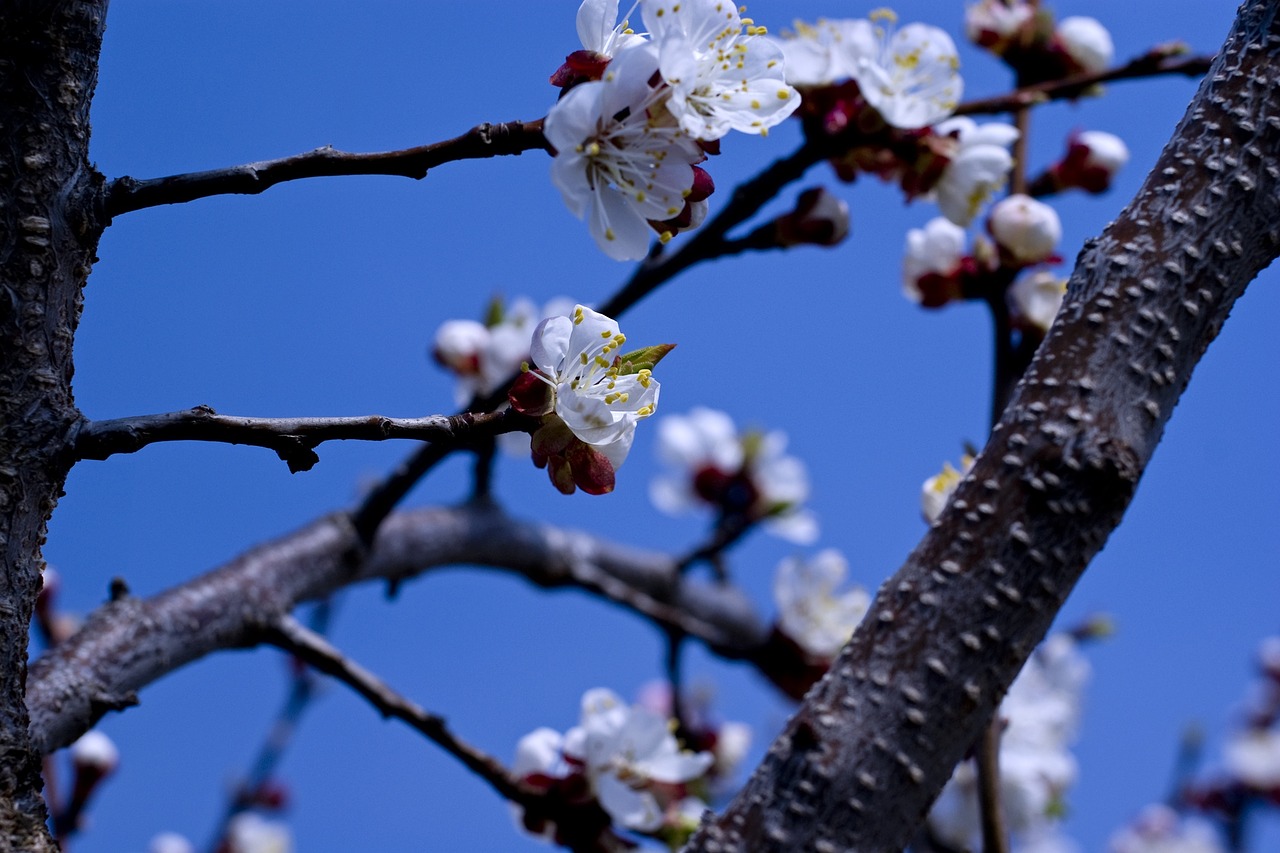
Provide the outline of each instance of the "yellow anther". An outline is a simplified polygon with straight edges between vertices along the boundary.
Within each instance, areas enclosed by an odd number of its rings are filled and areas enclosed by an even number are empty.
[[[601,337],[605,339],[612,337],[612,332],[608,330],[601,331]]]
[[[652,414],[655,408],[651,405],[647,405],[637,410],[636,414],[640,417],[646,417]]]
[[[527,361],[522,361],[520,368],[521,372],[524,373],[529,372],[530,366]]]
[[[879,8],[872,11],[867,15],[869,19],[876,22],[883,21],[891,24],[896,22],[898,18],[897,14],[892,10],[888,8]]]
[[[582,323],[585,317],[583,310],[580,306],[575,308],[573,318],[574,325]]]
[[[616,236],[612,229],[606,229],[605,236],[607,240],[612,241],[616,239]]]
[[[621,345],[625,343],[627,339],[623,334],[619,332],[615,336],[614,346],[616,347]]]
[[[779,89],[777,92],[777,97],[782,100],[786,100],[790,98],[790,90],[786,89]]]
[[[753,99],[751,102],[752,109],[758,109],[762,106],[758,100]]]
[[[658,235],[659,242],[665,245],[667,243],[671,240],[673,236],[672,232],[668,230],[669,231],[665,231]]]
[[[609,361],[600,356],[596,356],[594,360],[597,365],[602,368],[607,368],[609,365]]]
[[[587,354],[584,352],[580,354],[581,365],[587,365],[589,360]]]

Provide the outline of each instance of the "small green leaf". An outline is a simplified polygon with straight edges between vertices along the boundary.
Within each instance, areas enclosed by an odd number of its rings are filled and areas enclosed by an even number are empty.
[[[621,376],[638,373],[642,369],[652,370],[656,364],[675,348],[676,344],[662,344],[643,348],[618,356],[615,363]]]
[[[503,301],[500,296],[496,295],[491,298],[486,310],[483,322],[485,327],[491,329],[499,325],[503,322],[505,314]]]

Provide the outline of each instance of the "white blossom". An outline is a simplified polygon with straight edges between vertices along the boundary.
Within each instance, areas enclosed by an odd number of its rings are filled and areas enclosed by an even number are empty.
[[[954,272],[965,253],[966,235],[964,229],[941,217],[935,217],[922,228],[910,229],[905,238],[902,287],[904,295],[910,300],[918,304],[924,300],[919,283],[924,276],[934,274],[946,276]]]
[[[293,853],[293,840],[291,832],[283,822],[268,819],[252,812],[242,812],[230,820],[227,831],[227,840],[229,853]]]
[[[1048,330],[1060,309],[1065,296],[1067,280],[1045,270],[1039,270],[1027,275],[1020,276],[1008,291],[1009,299],[1018,317],[1042,331]]]
[[[638,421],[652,414],[658,402],[660,385],[647,368],[632,374],[620,375],[614,361],[626,339],[615,320],[578,304],[570,316],[553,317],[542,321],[534,331],[530,350],[531,372],[553,390],[555,412],[576,437],[606,456],[616,470],[629,453]]]
[[[196,847],[185,837],[173,832],[166,832],[155,835],[151,840],[148,847],[148,853],[196,853]]]
[[[1157,804],[1146,807],[1132,825],[1124,828],[1111,837],[1108,848],[1111,853],[1226,853],[1213,830],[1202,822],[1183,819],[1174,810],[1163,804]]]
[[[1035,10],[1032,5],[1022,0],[1015,0],[1011,3],[1007,3],[1003,0],[981,0],[965,7],[965,25],[966,35],[969,40],[979,45],[988,46],[993,42],[1003,42],[1010,39],[1033,18]]]
[[[1063,849],[1067,842],[1056,834],[1061,797],[1077,778],[1077,764],[1069,749],[1078,728],[1083,688],[1089,676],[1089,667],[1070,635],[1051,635],[1033,654],[1009,690],[998,711],[1005,724],[1000,743],[999,759],[1001,803],[1009,830],[1021,842],[1013,847],[1021,850],[1024,842],[1033,849]],[[976,771],[972,761],[966,761],[957,768],[929,815],[931,827],[943,840],[962,848],[973,845],[980,835]]]
[[[1223,749],[1226,769],[1236,780],[1253,789],[1264,791],[1280,788],[1280,730],[1251,729],[1235,734]]]
[[[490,325],[470,320],[448,320],[438,328],[433,342],[432,353],[437,362],[450,370],[459,380],[455,390],[455,400],[460,406],[476,395],[489,395],[519,371],[521,365],[528,357],[533,330],[537,321],[572,309],[573,303],[562,299],[553,300],[540,312],[529,299],[517,298],[501,310],[499,318]],[[504,435],[522,437],[522,433],[509,433]]]
[[[922,485],[921,498],[921,507],[922,515],[929,524],[935,523],[961,481],[974,464],[974,458],[966,453],[961,460],[961,467],[958,471],[949,462],[945,462],[942,471],[926,480]]]
[[[995,192],[1004,186],[1014,162],[1008,148],[1019,136],[1017,129],[1010,125],[992,122],[979,126],[971,119],[961,116],[940,123],[934,127],[934,133],[942,137],[955,136],[955,147],[948,155],[949,163],[931,192],[943,216],[959,226],[968,226]]]
[[[666,105],[685,131],[699,140],[719,139],[732,130],[760,135],[782,121],[800,105],[800,95],[785,80],[783,51],[774,42],[762,37],[764,29],[740,17],[736,4],[722,0],[641,0],[643,19],[658,50],[662,77],[670,87],[670,98]]]
[[[768,531],[799,544],[808,544],[818,537],[817,519],[803,507],[810,490],[806,468],[798,458],[786,454],[786,435],[780,432],[740,434],[728,413],[698,406],[685,415],[664,416],[658,424],[657,451],[670,470],[651,481],[650,498],[661,511],[675,515],[711,504],[722,509],[739,512],[760,520]]]
[[[1058,21],[1054,36],[1066,54],[1084,73],[1095,73],[1106,70],[1111,64],[1114,54],[1114,46],[1109,31],[1096,19],[1083,16],[1069,16]]]
[[[874,11],[870,16],[877,42],[875,52],[857,57],[853,74],[866,101],[877,110],[889,125],[905,129],[921,128],[944,119],[953,112],[961,97],[964,83],[958,73],[959,61],[955,44],[945,31],[927,24],[911,23],[895,31],[896,14],[886,9]],[[850,40],[844,44],[859,46]]]
[[[1028,265],[1044,261],[1052,256],[1062,236],[1062,226],[1057,213],[1051,206],[1025,195],[1017,194],[1005,198],[992,207],[988,224],[989,230],[999,246],[1005,250],[1017,262]]]
[[[643,40],[642,36],[635,34],[630,28],[628,19],[638,4],[634,3],[622,21],[618,21],[619,0],[583,0],[578,10],[576,18],[577,33],[584,48],[604,56],[612,57],[616,51]]]
[[[588,691],[583,697],[580,725],[565,733],[563,751],[566,757],[581,764],[602,806],[616,822],[628,828],[641,831],[654,831],[662,825],[664,809],[652,791],[646,790],[652,783],[680,784],[703,776],[714,760],[710,753],[693,753],[681,750],[665,718],[638,706],[629,708],[611,691],[601,688]]]
[[[552,179],[570,210],[580,218],[586,218],[591,235],[604,252],[616,260],[632,260],[644,257],[653,233],[648,221],[664,221],[681,213],[694,178],[692,165],[703,159],[703,152],[674,122],[667,120],[665,102],[670,90],[649,84],[658,68],[657,49],[645,41],[619,50],[599,81],[589,81],[571,88],[549,111],[543,131],[556,152],[552,167]]]
[[[825,549],[807,561],[793,556],[779,563],[774,582],[774,598],[779,610],[778,629],[812,656],[822,659],[833,659],[867,612],[871,599],[867,590],[856,586],[837,595],[836,590],[848,572],[847,562],[841,553],[833,549]]]
[[[795,85],[819,86],[854,77],[861,57],[875,57],[879,50],[878,38],[871,21],[864,19],[820,19],[814,25],[796,20],[793,32],[784,33],[782,39],[773,39],[782,49],[785,59],[787,81]]]

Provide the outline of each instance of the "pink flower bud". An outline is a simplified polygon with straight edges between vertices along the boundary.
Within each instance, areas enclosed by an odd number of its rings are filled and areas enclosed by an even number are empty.
[[[479,373],[480,365],[480,353],[488,343],[490,335],[489,330],[479,322],[468,320],[451,320],[442,324],[436,334],[432,351],[433,358],[440,364],[460,376],[473,376]]]
[[[1001,249],[1004,260],[1014,266],[1026,266],[1050,260],[1062,235],[1061,223],[1055,209],[1026,195],[1012,195],[993,205],[988,222],[988,229]]]

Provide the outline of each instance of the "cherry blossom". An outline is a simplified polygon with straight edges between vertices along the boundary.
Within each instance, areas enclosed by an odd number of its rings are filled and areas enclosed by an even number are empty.
[[[992,207],[988,224],[988,229],[1008,258],[1017,264],[1028,265],[1039,263],[1052,258],[1062,234],[1061,222],[1056,212],[1051,206],[1025,195],[1016,194],[1003,199]]]
[[[253,812],[242,812],[230,820],[226,837],[228,853],[290,853],[294,849],[292,833],[284,823],[265,818]]]
[[[775,535],[806,545],[817,538],[817,520],[802,506],[810,494],[807,473],[802,461],[785,453],[786,435],[780,432],[740,434],[729,414],[700,406],[684,416],[667,416],[658,423],[658,454],[671,470],[652,481],[649,495],[657,508],[672,515],[710,505],[726,516],[739,515],[758,522]]]
[[[179,834],[170,832],[165,832],[156,835],[151,840],[148,847],[148,853],[196,853],[196,848],[187,838]]]
[[[966,235],[964,229],[941,217],[935,217],[922,228],[908,230],[905,240],[902,287],[904,296],[914,302],[931,308],[960,297],[959,277],[961,262],[965,255]]]
[[[552,300],[541,312],[529,299],[518,298],[505,305],[499,299],[491,303],[485,322],[455,319],[446,321],[437,329],[432,348],[433,358],[457,377],[459,381],[455,389],[455,400],[460,406],[475,396],[491,394],[519,371],[522,362],[527,360],[534,326],[539,319],[562,314],[572,309],[573,303],[563,299]]]
[[[1066,291],[1067,280],[1045,270],[1040,270],[1028,275],[1024,275],[1018,278],[1007,293],[1014,316],[1018,321],[1043,333],[1048,330],[1061,307]]]
[[[793,556],[780,562],[772,589],[779,612],[777,628],[813,657],[824,660],[833,659],[867,612],[872,598],[866,590],[857,586],[837,595],[836,590],[847,574],[848,565],[843,555],[834,549],[825,549],[807,561]]]
[[[1252,728],[1234,735],[1224,748],[1224,761],[1226,769],[1238,782],[1256,791],[1267,792],[1280,789],[1280,731],[1266,729]]]
[[[580,724],[562,735],[544,727],[521,738],[512,772],[521,777],[539,776],[554,780],[583,776],[597,800],[614,821],[625,828],[652,833],[663,826],[669,805],[678,807],[682,784],[702,777],[715,759],[710,753],[681,750],[669,727],[667,718],[641,706],[627,707],[614,692],[596,687],[582,697]]]
[[[949,161],[932,192],[942,215],[959,226],[968,226],[995,192],[1004,186],[1013,164],[1008,148],[1019,136],[1017,129],[1010,125],[999,123],[987,123],[980,126],[967,117],[956,117],[935,125],[934,133],[941,137],[954,137],[953,147],[945,153]]]
[[[634,260],[645,256],[653,231],[649,222],[668,220],[680,214],[694,183],[694,164],[705,158],[701,148],[666,115],[665,101],[671,90],[651,83],[658,69],[657,49],[644,42],[620,48],[600,80],[585,82],[570,89],[549,111],[543,131],[555,152],[551,177],[572,213],[587,220],[591,235],[605,253],[616,260]]]
[[[1076,133],[1069,138],[1067,154],[1049,170],[1044,190],[1057,191],[1072,187],[1078,187],[1094,194],[1107,190],[1118,171],[1127,163],[1130,155],[1127,146],[1121,138],[1105,131],[1090,130]]]
[[[607,57],[612,57],[616,51],[643,40],[642,36],[636,34],[630,29],[629,20],[639,3],[635,2],[622,21],[618,21],[619,0],[584,0],[577,11],[576,24],[578,36],[585,49]]]
[[[868,19],[821,19],[812,24],[796,20],[794,31],[784,33],[782,39],[773,39],[782,49],[785,59],[787,82],[802,86],[821,86],[852,78],[856,72],[859,58],[875,56],[879,48],[875,29]]]
[[[921,512],[926,521],[931,524],[935,523],[963,478],[974,465],[974,457],[966,453],[961,459],[961,469],[954,468],[949,462],[945,462],[942,471],[926,480],[922,486],[921,499]]]
[[[1083,689],[1091,671],[1071,634],[1053,634],[1036,650],[1010,688],[998,711],[1005,724],[1001,737],[999,759],[1001,803],[1008,829],[1020,843],[1014,849],[1061,849],[1066,842],[1057,835],[1062,796],[1077,778],[1077,763],[1069,748],[1077,733]],[[980,837],[976,769],[971,760],[959,765],[929,815],[930,826],[941,839],[959,848],[971,847]]]
[[[1010,4],[1004,0],[981,0],[967,6],[965,12],[965,29],[967,38],[972,42],[1000,54],[1019,34],[1022,29],[1033,19],[1035,12],[1034,5],[1023,0],[1014,0]]]
[[[774,42],[762,37],[765,29],[740,16],[736,4],[722,0],[641,0],[643,20],[658,48],[661,73],[671,92],[666,106],[689,135],[704,141],[717,140],[732,130],[761,135],[790,115],[800,105],[800,95],[786,82],[783,52]]]
[[[1054,39],[1079,72],[1094,73],[1106,70],[1111,64],[1114,54],[1114,44],[1107,28],[1094,18],[1082,16],[1070,16],[1060,20],[1055,30]]]
[[[1176,811],[1164,804],[1155,804],[1144,809],[1134,823],[1111,836],[1108,848],[1111,853],[1225,853],[1225,849],[1212,829],[1203,823],[1182,818]]]
[[[777,218],[775,222],[775,233],[778,245],[785,247],[802,245],[836,246],[848,236],[851,225],[848,204],[841,198],[821,187],[806,189],[798,198],[794,210]]]
[[[958,73],[959,61],[955,44],[945,31],[927,24],[911,23],[895,31],[896,15],[886,8],[870,14],[878,44],[874,53],[858,57],[853,73],[864,98],[877,110],[888,124],[903,129],[921,128],[938,122],[951,114],[960,100],[964,84]]]
[[[532,439],[533,458],[538,467],[546,467],[554,485],[567,495],[579,487],[591,494],[604,494],[614,489],[614,474],[629,453],[638,421],[651,415],[656,408],[660,387],[650,368],[673,347],[664,345],[622,354],[618,352],[626,341],[616,321],[579,304],[570,315],[545,319],[535,328],[530,348],[530,365],[512,387],[508,399],[519,412],[543,419]]]

